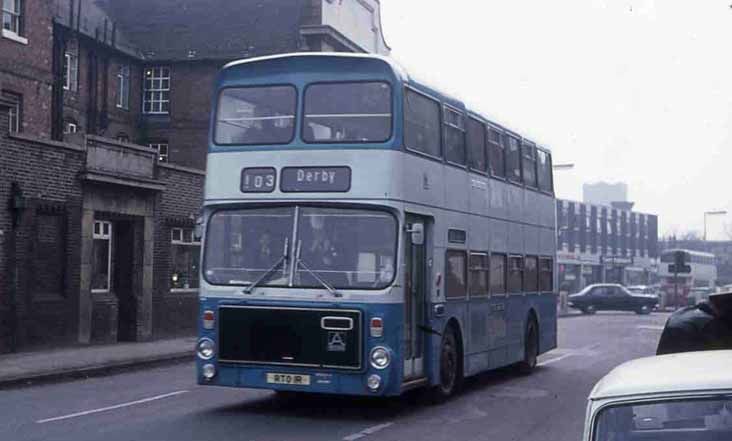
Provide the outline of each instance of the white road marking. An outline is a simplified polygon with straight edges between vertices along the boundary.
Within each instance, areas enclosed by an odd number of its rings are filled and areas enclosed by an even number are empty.
[[[562,360],[569,357],[577,355],[574,353],[570,353],[568,354],[562,355],[558,357],[543,361],[544,362],[537,363],[537,366],[545,366]]]
[[[361,431],[347,436],[343,438],[343,441],[354,441],[368,436],[391,426],[395,423],[392,422],[382,424],[378,425],[367,428]]]
[[[35,421],[37,424],[41,424],[74,418],[87,415],[99,413],[122,408],[150,402],[183,394],[189,392],[188,390],[182,390],[173,392],[143,399],[134,401],[101,408],[80,412],[62,416]]]
[[[635,328],[639,329],[656,330],[664,330],[664,326],[645,325],[640,325]]]

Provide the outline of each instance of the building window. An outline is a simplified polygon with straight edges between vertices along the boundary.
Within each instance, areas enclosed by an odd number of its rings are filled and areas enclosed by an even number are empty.
[[[493,295],[506,293],[506,255],[502,254],[491,254],[490,279],[490,291]]]
[[[527,256],[524,260],[524,291],[532,293],[538,292],[538,258],[535,256]]]
[[[167,163],[169,158],[169,146],[167,142],[156,142],[154,143],[148,143],[149,147],[153,148],[158,152],[158,156],[159,162]]]
[[[171,291],[190,290],[194,290],[199,288],[199,269],[200,253],[201,243],[194,238],[192,229],[182,228],[172,228],[171,233]]]
[[[446,251],[446,277],[445,290],[446,298],[451,299],[465,299],[467,292],[467,274],[466,255],[465,251],[451,250]]]
[[[150,67],[145,69],[143,104],[143,112],[147,114],[168,114],[170,110],[171,70],[169,67],[159,67]]]
[[[117,99],[116,106],[125,110],[129,109],[130,80],[130,65],[120,65],[117,75]]]
[[[78,49],[68,46],[64,55],[63,80],[64,81],[63,86],[64,90],[74,91],[78,91]]]
[[[22,126],[21,122],[22,112],[22,95],[17,94],[3,91],[2,94],[4,98],[11,102],[8,112],[9,124],[9,133],[17,133],[21,131]]]
[[[553,292],[553,260],[548,258],[541,258],[539,261],[539,292]]]
[[[471,253],[470,258],[470,290],[471,296],[487,296],[489,293],[489,259],[487,254],[479,253]]]
[[[130,138],[129,137],[126,133],[122,132],[121,132],[117,134],[115,138],[118,142],[123,143],[128,143],[130,142]]]
[[[2,27],[3,31],[12,33],[19,37],[22,32],[22,7],[21,0],[3,0],[2,7]]]
[[[78,132],[78,125],[76,121],[74,120],[67,120],[64,124],[64,134],[73,134]]]
[[[509,259],[508,284],[508,293],[522,293],[523,289],[523,281],[524,261],[523,257],[519,256],[510,256]]]
[[[466,165],[465,125],[463,115],[459,112],[448,107],[444,107],[445,153],[446,160],[451,163],[462,165]]]
[[[91,288],[92,292],[109,292],[111,281],[111,259],[112,253],[111,249],[112,233],[112,226],[111,222],[103,221],[95,221],[93,233],[93,262]]]

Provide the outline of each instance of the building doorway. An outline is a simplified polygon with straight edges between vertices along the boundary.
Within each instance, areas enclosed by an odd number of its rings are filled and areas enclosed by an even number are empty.
[[[118,308],[117,335],[118,341],[135,341],[137,334],[137,311],[138,307],[135,292],[136,266],[135,245],[135,224],[131,221],[119,221],[114,224],[113,244],[113,291],[118,301]]]

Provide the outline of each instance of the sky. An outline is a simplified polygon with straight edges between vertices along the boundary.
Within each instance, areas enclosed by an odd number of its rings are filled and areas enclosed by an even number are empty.
[[[627,182],[630,198],[638,211],[659,214],[660,234],[682,234],[689,231],[702,232],[705,211],[728,210],[729,215],[708,217],[708,239],[732,239],[732,202],[732,1],[657,0],[381,0],[383,30],[393,56],[411,73],[466,101],[469,106],[552,149],[555,163],[574,163],[575,169],[555,172],[557,197],[581,200],[583,182]]]

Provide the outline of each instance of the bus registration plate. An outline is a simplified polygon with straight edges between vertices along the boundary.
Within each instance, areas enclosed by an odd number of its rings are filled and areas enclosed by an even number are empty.
[[[271,373],[267,373],[267,383],[272,384],[295,385],[310,386],[310,375],[287,374]]]

